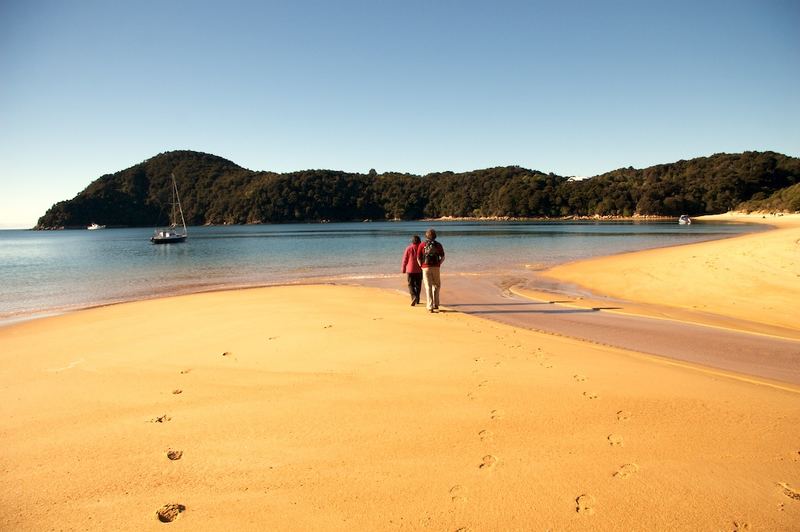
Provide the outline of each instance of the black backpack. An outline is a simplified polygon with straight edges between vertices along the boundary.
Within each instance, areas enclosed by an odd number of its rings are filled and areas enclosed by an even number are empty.
[[[439,266],[441,262],[441,246],[435,241],[427,240],[423,248],[422,259],[422,264],[429,266]]]

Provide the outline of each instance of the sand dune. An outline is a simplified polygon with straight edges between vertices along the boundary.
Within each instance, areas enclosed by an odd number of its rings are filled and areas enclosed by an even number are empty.
[[[761,386],[623,351],[517,329],[452,312],[435,315],[407,306],[405,297],[376,289],[323,286],[258,289],[202,294],[98,308],[0,328],[0,466],[0,527],[4,530],[80,529],[101,530],[313,530],[746,530],[796,530],[800,519],[799,389]]]

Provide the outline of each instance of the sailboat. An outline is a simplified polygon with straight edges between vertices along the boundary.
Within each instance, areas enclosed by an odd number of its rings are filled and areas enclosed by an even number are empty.
[[[176,184],[174,174],[171,174],[172,186],[172,194],[170,224],[168,228],[157,228],[150,240],[154,244],[161,244],[178,243],[186,241],[188,234]],[[180,214],[180,218],[182,229],[178,228],[178,222],[177,215]]]

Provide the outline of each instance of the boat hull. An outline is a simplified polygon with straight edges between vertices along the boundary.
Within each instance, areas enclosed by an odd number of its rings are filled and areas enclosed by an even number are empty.
[[[151,237],[151,243],[156,244],[166,244],[186,242],[187,236],[183,235],[184,236],[156,237],[158,236]]]

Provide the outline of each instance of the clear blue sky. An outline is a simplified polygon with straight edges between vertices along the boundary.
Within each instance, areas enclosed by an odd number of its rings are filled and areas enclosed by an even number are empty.
[[[71,198],[98,176],[124,169],[166,150],[189,149],[218,154],[250,169],[282,171],[322,168],[367,172],[370,168],[423,173],[439,170],[459,171],[510,164],[566,175],[590,176],[623,166],[641,167],[720,152],[770,150],[800,156],[800,1],[644,1],[591,2],[348,1],[224,2],[138,0],[133,2],[0,0],[0,226],[30,227],[56,201]]]

